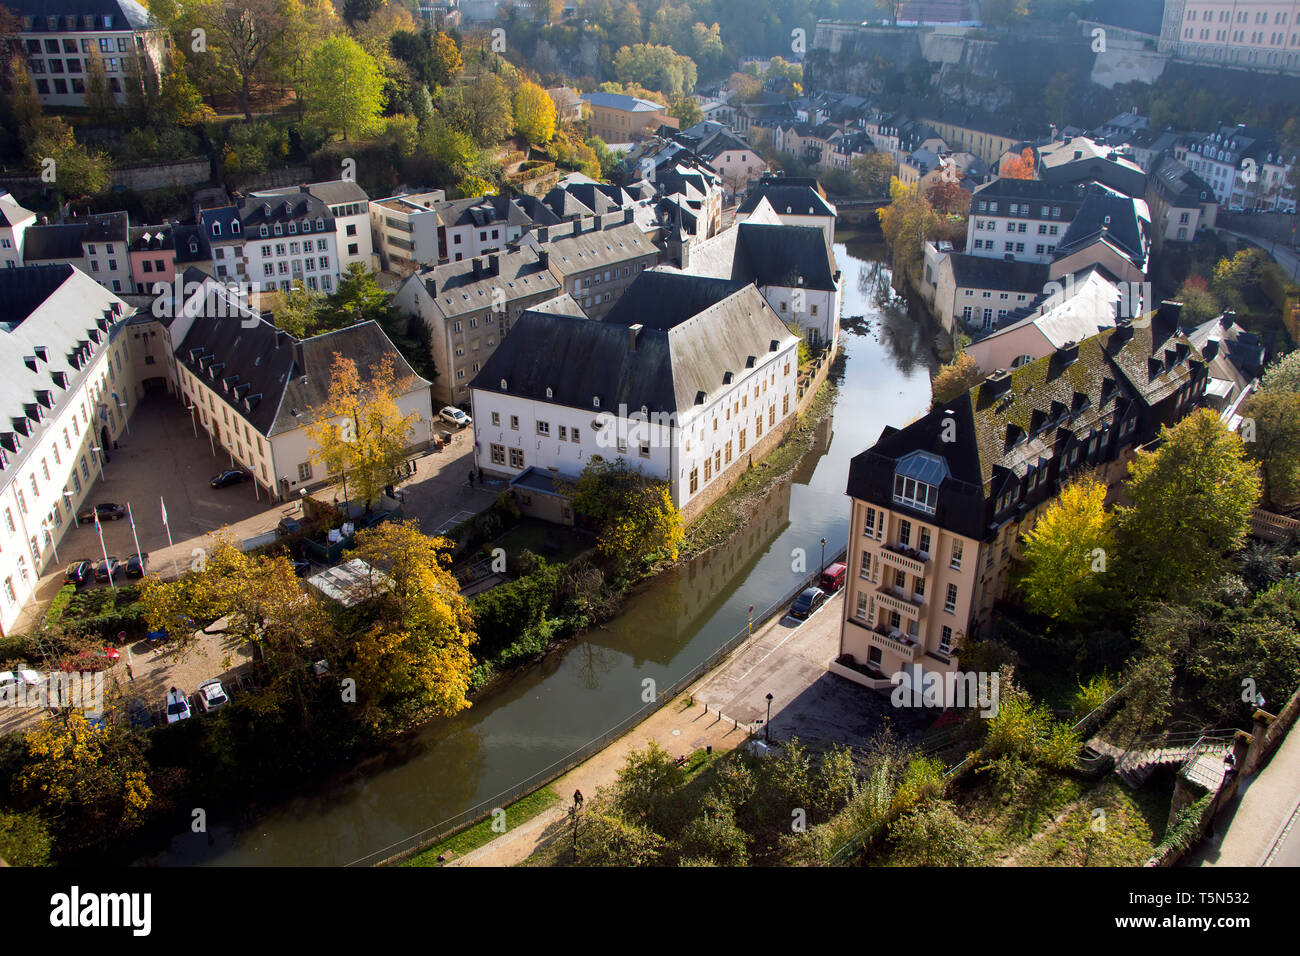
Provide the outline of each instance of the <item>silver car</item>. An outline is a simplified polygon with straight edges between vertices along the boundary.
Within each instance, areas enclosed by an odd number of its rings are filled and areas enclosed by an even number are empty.
[[[200,709],[205,713],[209,713],[229,703],[229,699],[219,679],[211,679],[200,684],[197,690],[197,698]]]

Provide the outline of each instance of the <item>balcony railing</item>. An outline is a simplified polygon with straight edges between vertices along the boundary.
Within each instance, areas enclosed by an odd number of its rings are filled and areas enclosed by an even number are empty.
[[[908,661],[915,661],[919,648],[919,643],[897,631],[892,631],[882,627],[873,628],[871,640],[881,646],[891,649]]]
[[[881,557],[885,562],[914,576],[922,577],[926,575],[929,564],[929,558],[922,553],[913,549],[896,545],[884,544],[881,550]]]
[[[895,594],[891,589],[882,587],[876,591],[876,601],[877,605],[919,622],[924,616],[925,612],[924,603]]]

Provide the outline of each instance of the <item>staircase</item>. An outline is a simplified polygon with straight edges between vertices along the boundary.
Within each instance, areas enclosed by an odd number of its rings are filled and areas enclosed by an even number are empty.
[[[1213,791],[1221,785],[1225,770],[1224,759],[1231,748],[1235,730],[1220,731],[1209,731],[1143,738],[1135,742],[1127,749],[1117,747],[1096,736],[1087,745],[1097,752],[1111,756],[1115,761],[1115,771],[1130,788],[1136,789],[1142,786],[1160,766],[1179,765],[1187,779]]]

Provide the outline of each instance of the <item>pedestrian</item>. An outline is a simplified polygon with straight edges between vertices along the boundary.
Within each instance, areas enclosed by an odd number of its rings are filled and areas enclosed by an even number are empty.
[[[134,681],[133,669],[130,663],[127,662],[126,669],[130,683]]]
[[[474,484],[474,471],[475,470],[471,469],[468,474],[468,486],[472,488]]]
[[[574,795],[574,804],[576,808],[581,808],[584,799],[580,789],[576,789]]]

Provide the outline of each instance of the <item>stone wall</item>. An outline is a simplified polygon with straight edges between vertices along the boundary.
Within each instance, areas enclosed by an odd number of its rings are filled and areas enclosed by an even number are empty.
[[[140,192],[158,189],[199,185],[211,182],[211,165],[208,157],[191,157],[167,163],[127,166],[114,169],[111,175],[111,187]]]

